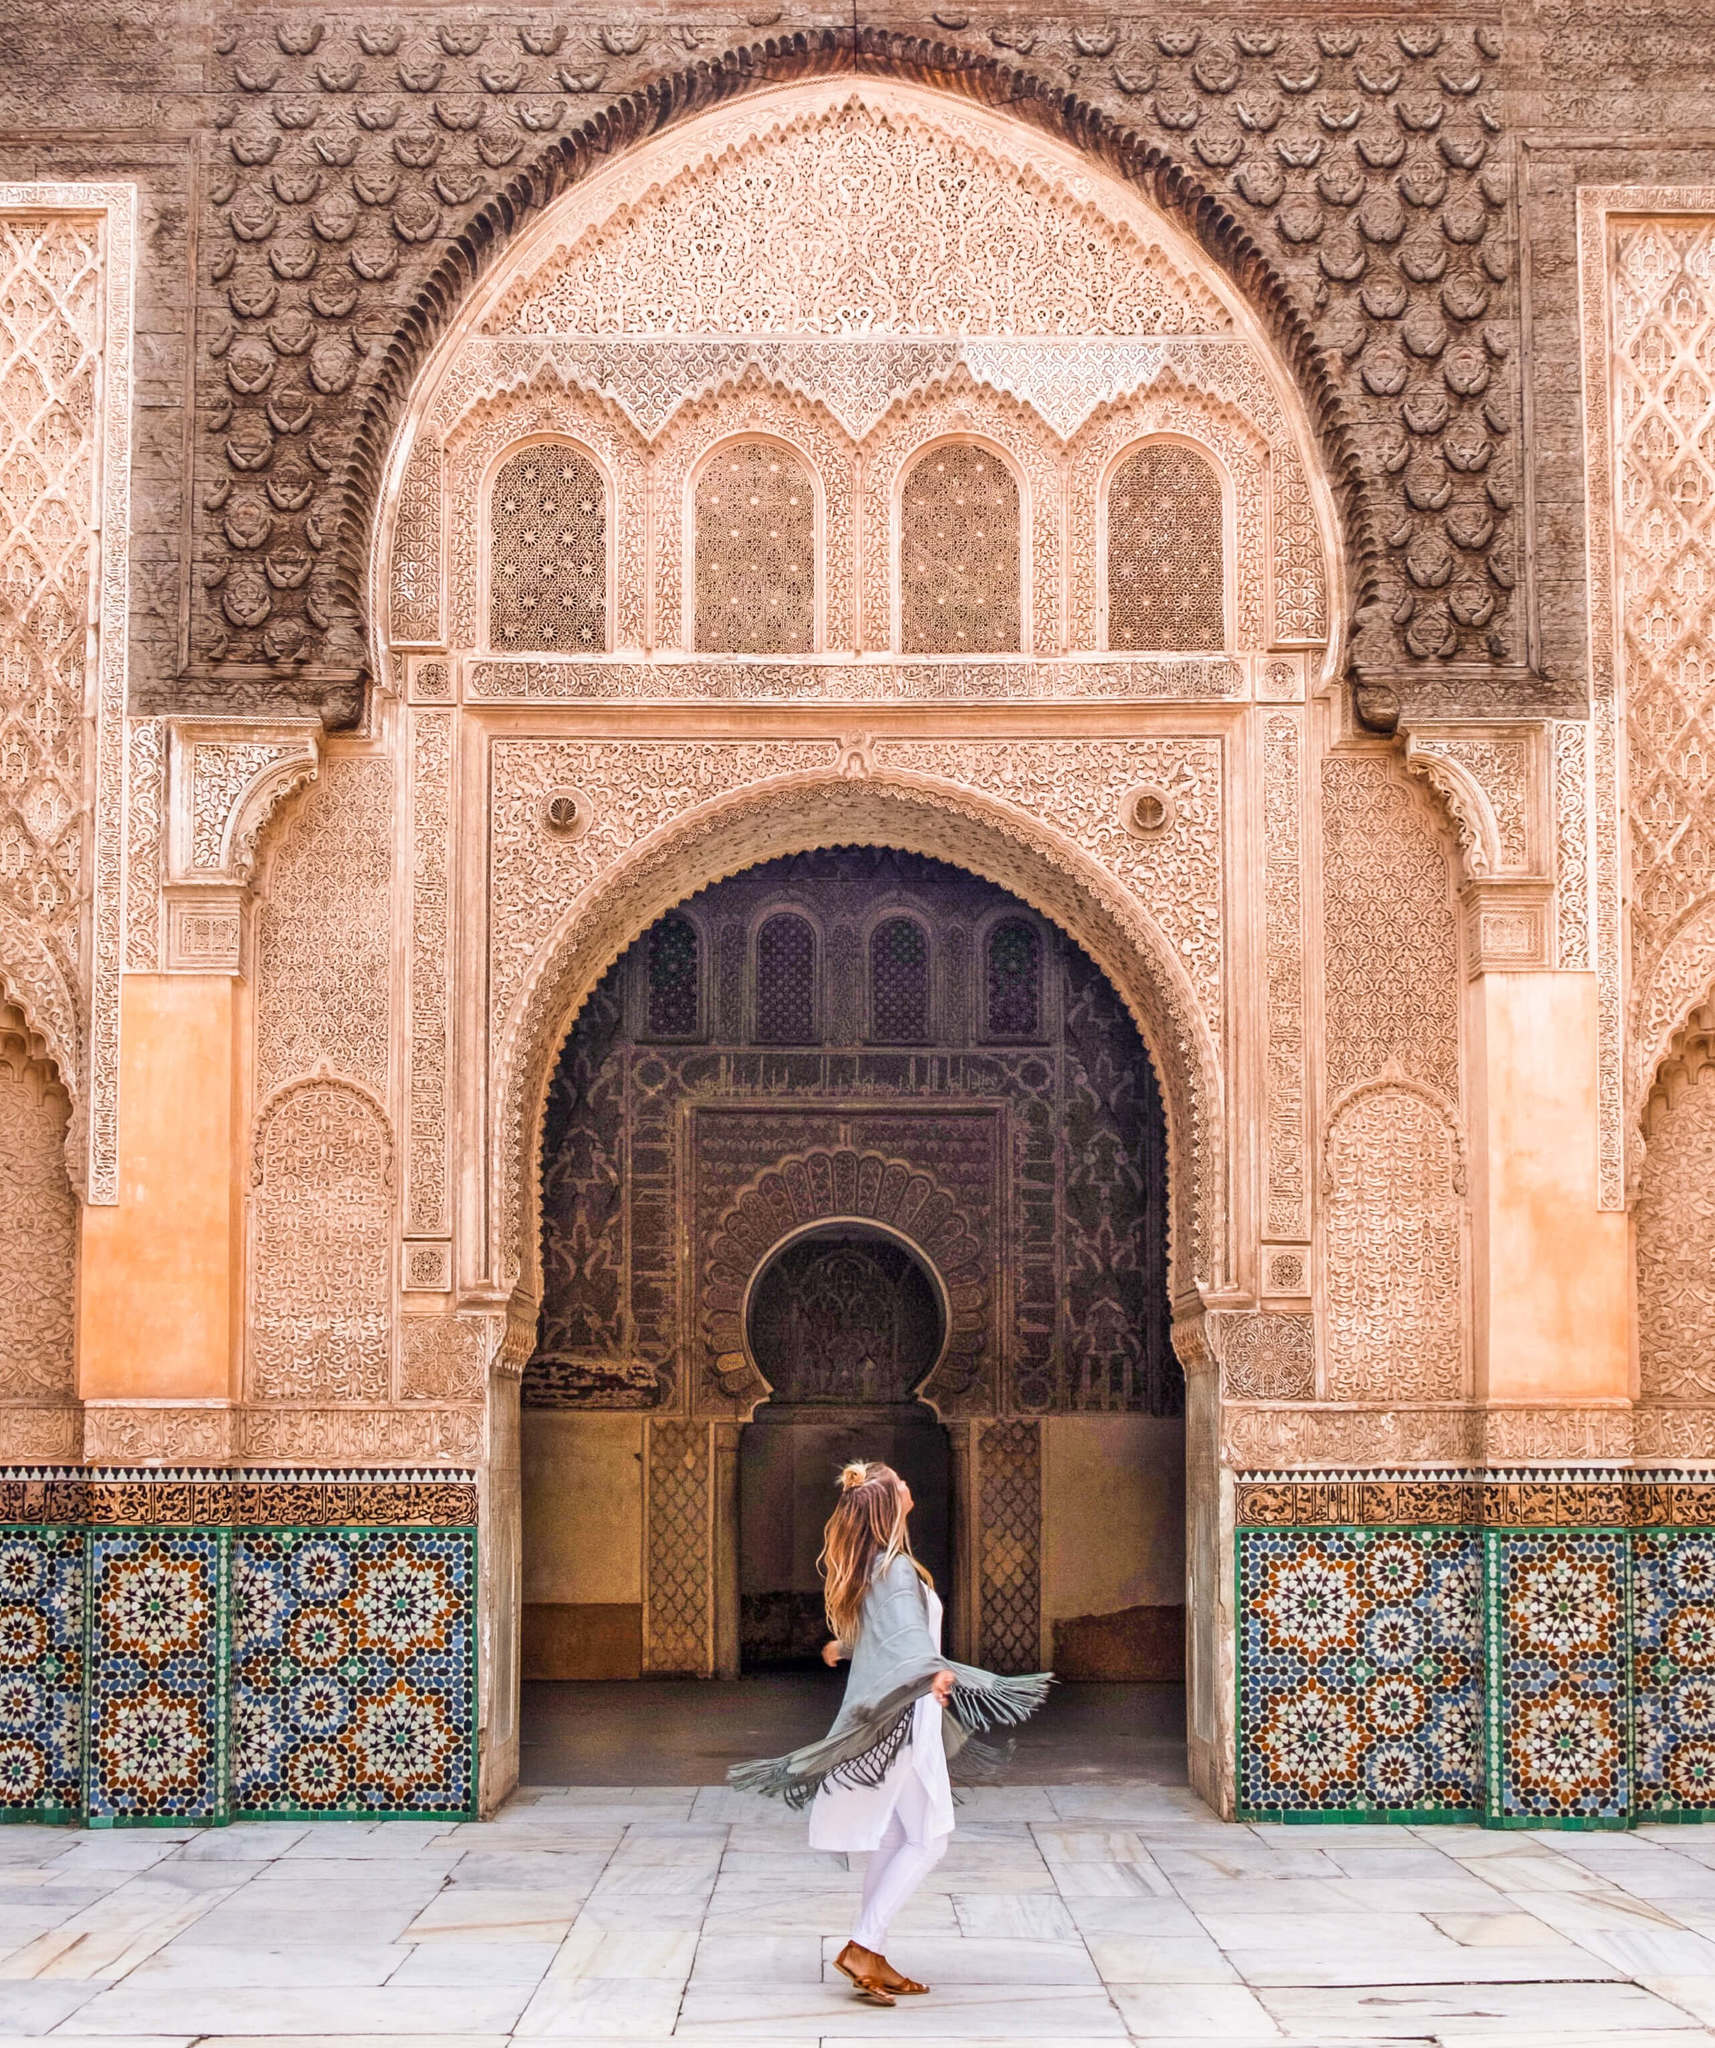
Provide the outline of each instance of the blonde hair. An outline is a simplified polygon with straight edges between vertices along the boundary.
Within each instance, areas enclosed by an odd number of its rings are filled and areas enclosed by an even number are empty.
[[[840,1496],[825,1527],[823,1547],[817,1561],[824,1583],[825,1614],[830,1633],[843,1644],[851,1644],[857,1635],[863,1603],[878,1560],[883,1566],[904,1555],[926,1586],[934,1582],[910,1549],[903,1485],[897,1473],[883,1462],[848,1462],[839,1475]]]

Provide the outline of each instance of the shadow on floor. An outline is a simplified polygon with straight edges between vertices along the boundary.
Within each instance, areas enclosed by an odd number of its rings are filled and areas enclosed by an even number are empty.
[[[795,1672],[750,1676],[738,1680],[536,1681],[523,1685],[521,1781],[528,1785],[707,1785],[721,1783],[730,1763],[780,1753],[823,1735],[839,1707],[845,1673]],[[1004,1781],[1038,1784],[1185,1783],[1184,1694],[1180,1685],[1087,1682],[1057,1686],[1044,1711],[1016,1732],[1016,1748]]]

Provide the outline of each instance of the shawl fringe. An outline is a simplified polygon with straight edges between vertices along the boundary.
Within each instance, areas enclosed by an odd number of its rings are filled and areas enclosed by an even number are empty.
[[[1022,1723],[1043,1704],[1053,1680],[1051,1672],[1009,1677],[954,1663],[937,1663],[934,1669],[896,1689],[857,1715],[845,1730],[782,1756],[732,1766],[726,1780],[737,1790],[782,1798],[793,1811],[810,1804],[824,1783],[874,1787],[883,1781],[909,1736],[915,1702],[931,1691],[937,1670],[952,1669],[956,1678],[948,1708],[951,1718],[945,1730],[949,1760],[957,1759],[961,1779],[991,1780],[1004,1766],[1013,1748],[971,1740],[972,1734]]]

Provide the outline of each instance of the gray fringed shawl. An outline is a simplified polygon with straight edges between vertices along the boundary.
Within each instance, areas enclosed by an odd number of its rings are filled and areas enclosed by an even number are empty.
[[[949,1760],[960,1759],[960,1776],[989,1775],[999,1758],[987,1745],[970,1742],[971,1733],[1023,1722],[1044,1701],[1053,1674],[1004,1677],[948,1659],[937,1649],[930,1633],[922,1585],[909,1560],[901,1555],[877,1572],[866,1595],[841,1709],[827,1737],[785,1755],[734,1766],[726,1775],[734,1788],[783,1798],[792,1809],[808,1805],[824,1782],[878,1785],[909,1737],[915,1701],[931,1691],[937,1673],[950,1669],[956,1681],[942,1727]]]

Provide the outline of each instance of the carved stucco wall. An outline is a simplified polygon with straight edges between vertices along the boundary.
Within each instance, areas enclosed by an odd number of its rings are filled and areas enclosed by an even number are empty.
[[[1208,233],[1229,247],[1241,223],[1268,266],[1259,290],[1280,333],[1317,334],[1323,353],[1306,375],[1338,465],[1349,435],[1390,451],[1386,462],[1351,466],[1349,501],[1366,597],[1359,653],[1380,679],[1400,670],[1432,697],[1464,693],[1444,661],[1476,662],[1493,695],[1533,690],[1510,552],[1515,486],[1514,261],[1498,92],[1500,39],[1487,25],[1157,24],[1129,20],[1095,28],[1042,23],[915,43],[904,32],[817,30],[749,54],[751,74],[864,66],[937,78],[956,66],[977,96],[1029,101],[1046,126],[1108,132],[1120,161],[1165,164],[1156,188],[1174,199],[1209,193]],[[231,99],[212,151],[200,292],[201,499],[229,492],[240,506],[198,512],[195,659],[201,689],[255,697],[271,689],[250,664],[274,665],[273,698],[351,702],[343,677],[361,661],[355,571],[380,438],[405,386],[415,342],[382,344],[434,265],[449,269],[492,234],[502,193],[523,214],[592,161],[578,116],[607,108],[606,142],[633,133],[634,104],[618,97],[681,66],[686,45],[673,24],[455,23],[397,13],[345,27],[258,15],[217,38],[213,71]],[[693,105],[718,66],[687,73],[676,94]],[[343,477],[334,465],[363,422],[364,454]],[[285,468],[271,492],[254,481],[274,462]],[[701,58],[712,47],[702,25],[687,31]],[[300,451],[336,457],[326,472]]]
[[[86,1199],[103,1204],[117,1200],[117,1100],[127,603],[129,591],[134,202],[129,189],[105,184],[0,184],[0,982],[41,1038],[80,1119],[79,1139],[67,1154]]]
[[[34,1411],[69,1407],[75,1393],[74,1350],[77,1214],[64,1160],[70,1102],[40,1044],[15,1005],[0,1004],[0,1241],[7,1247],[0,1277],[0,1421],[13,1455],[64,1456],[73,1445],[67,1416],[57,1442],[49,1440],[54,1424]]]
[[[587,450],[607,480],[615,650],[691,646],[690,481],[710,449],[728,437],[761,432],[791,446],[811,469],[817,498],[818,646],[873,651],[894,645],[901,481],[924,445],[949,435],[982,438],[1014,471],[1023,494],[1024,649],[1044,656],[1103,645],[1102,554],[1107,480],[1127,448],[1146,436],[1177,435],[1212,452],[1224,478],[1227,646],[1317,642],[1328,636],[1331,582],[1325,509],[1307,481],[1308,438],[1290,391],[1207,268],[1119,181],[1092,182],[1076,159],[969,110],[872,80],[859,96],[836,80],[701,119],[569,194],[478,291],[421,380],[370,574],[399,646],[424,645],[444,627],[454,648],[487,647],[488,480],[508,443],[556,433]],[[515,668],[485,663],[471,694],[556,696],[711,693],[708,674],[658,672],[651,687],[626,673],[539,661]],[[759,189],[794,212],[791,246],[746,253]],[[1061,220],[1056,249],[1075,248],[1091,275],[1073,286],[1013,215]],[[687,209],[699,222],[696,259],[664,266],[654,253]],[[829,196],[862,188],[889,231],[875,236]],[[451,502],[442,523],[425,494],[428,475],[445,475]],[[910,275],[897,271],[903,236],[913,243]],[[941,164],[927,211],[924,165]]]
[[[1707,1418],[1685,1405],[1712,1398],[1702,1346],[1708,1320],[1708,1213],[1701,1175],[1707,1143],[1707,1000],[1715,981],[1715,830],[1706,759],[1715,680],[1709,664],[1715,476],[1709,441],[1715,414],[1715,188],[1595,188],[1580,198],[1592,597],[1595,960],[1602,997],[1603,1158],[1611,1200],[1635,1189],[1639,1369],[1643,1397],[1679,1405],[1638,1417],[1639,1441],[1668,1456],[1706,1440]]]
[[[1706,1403],[1715,1398],[1715,1073],[1709,1040],[1701,1038],[1693,1049],[1671,1062],[1650,1105],[1636,1207],[1639,1371],[1645,1398]]]
[[[1326,757],[1322,764],[1324,1067],[1329,1110],[1324,1145],[1325,1395],[1333,1401],[1457,1400],[1466,1390],[1467,1317],[1460,1123],[1459,948],[1449,860],[1428,808],[1384,754]]]

